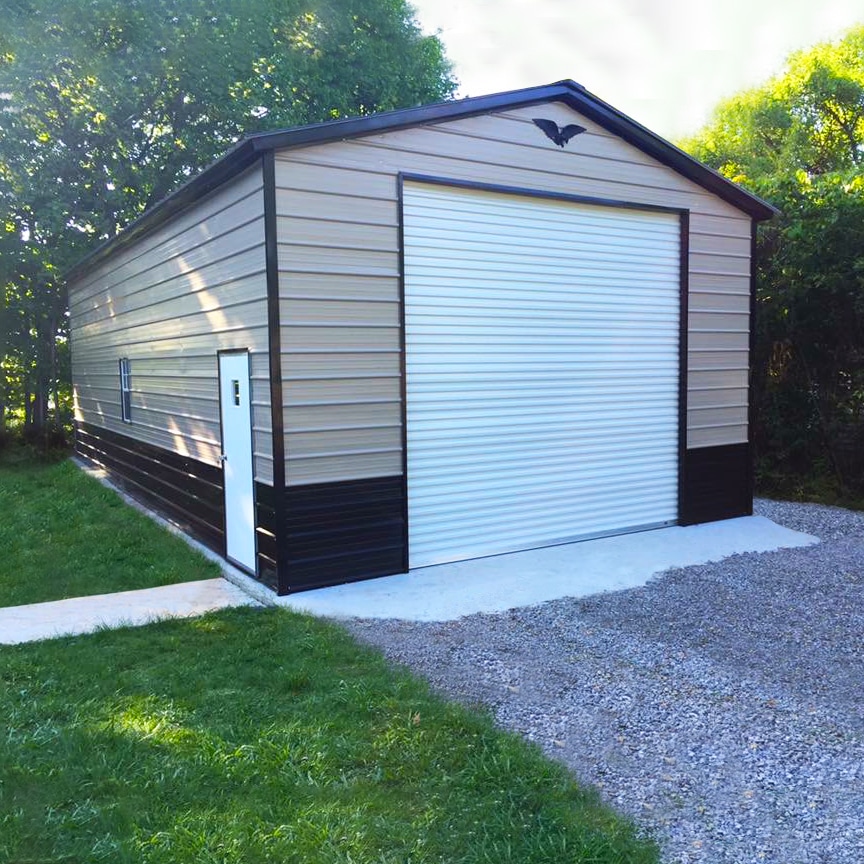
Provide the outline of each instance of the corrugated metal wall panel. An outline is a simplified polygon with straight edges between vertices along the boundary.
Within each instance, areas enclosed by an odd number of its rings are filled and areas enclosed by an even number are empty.
[[[741,311],[735,327],[746,335],[749,324],[749,271],[742,264],[750,255],[750,217],[563,105],[552,103],[423,127],[281,151],[276,154],[277,193],[280,271],[283,333],[283,375],[301,375],[294,364],[300,359],[340,355],[345,377],[351,377],[350,359],[365,356],[388,361],[399,354],[399,329],[322,325],[328,318],[293,320],[294,300],[398,299],[398,247],[394,231],[357,231],[358,226],[393,229],[398,225],[397,174],[401,171],[466,181],[688,209],[690,248],[693,259],[689,274],[690,308],[694,313]],[[738,339],[733,350],[696,347],[690,354],[690,393],[699,388],[699,370],[710,369],[724,375],[726,383],[740,388],[741,370],[748,367],[748,348]],[[289,466],[295,454],[288,454],[288,482],[340,482],[369,475],[368,457],[346,454],[344,458],[310,460],[320,471],[295,471]],[[563,125],[576,122],[588,129],[566,149],[555,148],[532,122],[539,114]],[[696,429],[689,432],[688,447],[747,442],[747,427],[720,426],[714,430]],[[377,254],[358,259],[354,248],[361,237],[370,241]],[[377,306],[377,324],[387,323],[392,309],[385,304]],[[400,472],[401,457],[394,453],[384,470]],[[393,403],[400,397],[397,374],[391,380]],[[728,390],[729,405],[741,402],[741,393]],[[299,217],[308,222],[296,238],[293,234]],[[546,300],[554,303],[560,286],[552,286]],[[390,266],[381,258],[392,241]]]
[[[261,166],[256,166],[79,277],[69,288],[73,348],[72,358],[76,419],[217,467],[221,450],[218,408],[218,349],[245,348],[251,351],[256,479],[272,483],[272,462],[262,180]],[[118,363],[120,357],[130,358],[132,423],[121,420]]]
[[[416,567],[673,522],[677,519],[679,417],[680,223],[675,214],[608,208],[411,183],[405,184],[404,201],[409,524],[410,564]]]

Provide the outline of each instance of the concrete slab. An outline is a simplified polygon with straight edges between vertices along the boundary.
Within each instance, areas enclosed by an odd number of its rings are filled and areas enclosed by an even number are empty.
[[[815,544],[818,538],[779,526],[764,517],[755,516],[685,527],[679,526],[419,569],[400,575],[299,593],[279,598],[274,602],[296,610],[334,617],[393,618],[421,621],[445,621],[480,612],[496,612],[565,597],[578,597],[640,586],[665,569],[701,564],[722,559],[738,553],[763,552]]]
[[[818,544],[818,538],[779,526],[765,517],[755,516],[685,527],[678,526],[414,570],[409,573],[280,597],[115,487],[102,471],[75,459],[76,463],[126,500],[221,566],[224,577],[258,602],[336,618],[393,618],[424,621],[447,621],[479,612],[496,612],[565,597],[576,597],[641,586],[663,570],[717,561],[734,554],[760,552]],[[0,643],[4,624],[0,617]]]
[[[158,619],[195,616],[218,609],[257,603],[247,593],[224,579],[218,578],[146,589],[99,595],[42,603],[0,608],[0,644],[16,644],[61,636],[88,633],[102,628],[149,624]]]

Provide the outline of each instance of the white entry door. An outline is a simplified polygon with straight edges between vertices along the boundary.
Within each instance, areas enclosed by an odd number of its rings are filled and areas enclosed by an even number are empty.
[[[254,502],[252,452],[252,432],[249,363],[248,352],[219,354],[219,370],[225,506],[226,557],[254,573],[256,569]]]

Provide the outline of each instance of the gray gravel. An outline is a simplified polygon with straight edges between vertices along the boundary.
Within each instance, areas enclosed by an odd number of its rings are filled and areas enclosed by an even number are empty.
[[[862,864],[864,856],[864,515],[824,506],[759,501],[757,512],[783,525],[818,536],[824,542],[808,548],[735,556],[718,563],[667,571],[644,587],[439,623],[358,620],[347,624],[356,635],[382,648],[389,657],[425,675],[438,690],[460,700],[488,705],[501,725],[520,732],[565,764],[660,841],[664,862],[748,864],[752,862]]]

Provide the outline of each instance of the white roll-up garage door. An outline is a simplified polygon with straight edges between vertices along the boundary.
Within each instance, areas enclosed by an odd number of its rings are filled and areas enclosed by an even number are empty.
[[[406,182],[403,195],[406,347],[408,501],[410,567],[416,567],[531,548],[674,523],[677,517],[680,267],[680,224],[677,214],[626,209]]]

